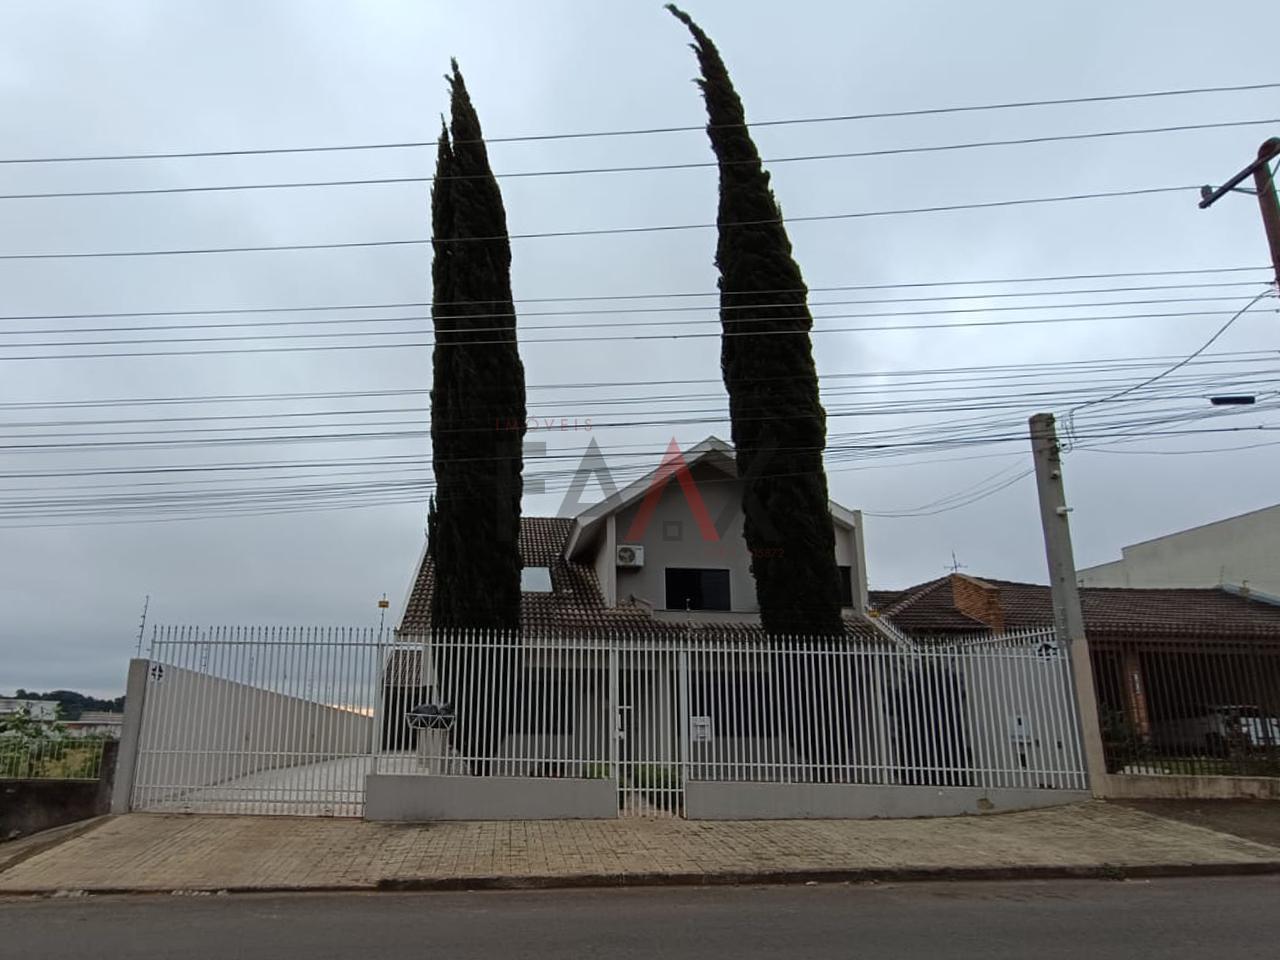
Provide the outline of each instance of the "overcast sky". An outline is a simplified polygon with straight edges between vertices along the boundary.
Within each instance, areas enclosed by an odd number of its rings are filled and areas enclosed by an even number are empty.
[[[0,694],[16,687],[121,691],[145,594],[151,623],[375,624],[384,591],[396,616],[424,538],[430,347],[428,321],[420,307],[280,314],[0,320]],[[815,349],[828,412],[832,496],[866,513],[871,585],[901,586],[939,576],[955,557],[973,575],[1043,581],[1042,546],[1024,431],[1028,414],[1071,407],[1134,386],[1198,348],[1266,283],[1266,270],[1156,277],[1137,272],[1261,267],[1268,258],[1254,200],[1238,194],[1200,212],[1195,189],[1133,197],[794,223],[789,234],[809,286],[865,289],[814,292]],[[654,2],[171,2],[17,2],[0,6],[0,158],[34,158],[431,141],[437,135],[449,56],[457,56],[489,138],[697,125],[705,119],[684,30]],[[1262,6],[1224,25],[1202,3],[1148,2],[846,4],[689,0],[688,8],[720,46],[753,122],[1270,82],[1279,9]],[[593,420],[592,429],[530,432],[558,460],[526,461],[526,475],[562,469],[595,438],[624,478],[656,462],[667,443],[727,434],[713,298],[575,301],[545,299],[713,292],[715,231],[697,230],[515,240],[514,289],[519,309],[531,416]],[[1066,475],[1079,565],[1115,558],[1124,544],[1273,503],[1278,456],[1266,433],[1185,432],[1270,423],[1280,336],[1273,301],[1263,301],[1214,342],[1206,357],[1149,387],[1079,411]],[[786,214],[799,217],[1221,182],[1244,165],[1279,124],[770,165]],[[408,244],[333,250],[0,261],[0,311],[5,317],[429,302],[429,248]],[[0,254],[69,253],[416,239],[430,235],[425,182],[136,196],[0,200]],[[1278,89],[1196,96],[756,128],[761,154],[773,158],[1277,118]],[[2,194],[430,176],[432,150],[401,149],[0,166]],[[714,222],[716,174],[712,168],[503,179],[510,229],[518,233]],[[705,134],[694,132],[490,144],[498,173],[710,161]],[[56,403],[309,393],[343,396],[138,405],[48,406]],[[1193,421],[1219,392],[1259,394],[1255,412]],[[1125,278],[949,287],[886,285],[1127,273]],[[383,318],[376,323],[215,328],[218,322]],[[556,513],[564,480],[525,500],[526,514]],[[956,330],[850,331],[849,327],[958,323]],[[1128,358],[1135,363],[1029,370],[1025,365]],[[1138,314],[1158,317],[1008,325],[1002,322]],[[66,358],[65,354],[161,352],[153,357]],[[1001,441],[940,447],[945,437]],[[947,368],[1016,366],[961,375]]]

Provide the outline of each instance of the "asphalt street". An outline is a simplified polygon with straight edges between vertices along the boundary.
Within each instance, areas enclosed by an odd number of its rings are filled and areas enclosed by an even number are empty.
[[[25,958],[254,958],[325,960],[329,958],[614,958],[880,958],[1086,958],[1249,959],[1272,955],[1280,936],[1280,877],[1139,881],[1087,881],[628,889],[465,893],[78,897],[0,901],[0,937],[6,956]]]

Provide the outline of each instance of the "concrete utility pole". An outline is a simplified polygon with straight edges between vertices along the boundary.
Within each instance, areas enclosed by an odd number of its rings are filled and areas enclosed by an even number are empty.
[[[1280,138],[1270,138],[1259,147],[1256,160],[1216,190],[1207,186],[1202,187],[1199,208],[1206,209],[1230,191],[1255,193],[1259,203],[1277,284],[1280,285],[1280,206],[1270,165],[1271,161],[1280,155]],[[1254,177],[1255,189],[1251,191],[1238,185],[1250,176]]]
[[[1095,796],[1103,796],[1107,775],[1091,661],[1077,582],[1062,472],[1061,454],[1053,414],[1038,414],[1030,418],[1030,428],[1040,509],[1051,589],[1055,627],[1059,642],[1068,651],[1074,684],[1081,739],[1091,789]]]

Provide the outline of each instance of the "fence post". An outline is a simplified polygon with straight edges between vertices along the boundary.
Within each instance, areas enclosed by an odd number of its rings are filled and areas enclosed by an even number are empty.
[[[130,660],[127,679],[125,706],[109,811],[113,814],[124,814],[130,811],[139,750],[149,673],[150,660],[135,658]]]
[[[609,686],[607,716],[606,720],[608,735],[608,760],[611,776],[616,783],[620,779],[619,760],[619,740],[620,734],[619,709],[619,656],[616,639],[611,637],[608,652]]]
[[[689,720],[691,696],[690,683],[690,655],[686,640],[679,650],[678,661],[678,734],[679,740],[678,757],[681,768],[681,782],[685,783],[689,780],[691,765],[690,733]]]

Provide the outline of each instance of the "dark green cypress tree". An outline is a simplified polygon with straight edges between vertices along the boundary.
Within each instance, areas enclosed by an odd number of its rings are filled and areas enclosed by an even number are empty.
[[[834,635],[841,632],[839,579],[823,460],[826,428],[809,334],[812,324],[806,288],[760,157],[746,124],[744,110],[719,53],[710,39],[687,14],[670,3],[666,8],[690,29],[702,74],[700,85],[708,112],[708,135],[719,164],[718,242],[715,262],[720,272],[723,377],[729,398],[733,440],[744,487],[745,538],[750,552],[763,625],[770,634]]]
[[[448,78],[451,92],[450,124],[439,137],[436,176],[432,191],[434,348],[431,423],[436,500],[431,551],[436,570],[431,616],[435,628],[480,628],[514,630],[519,628],[521,563],[518,548],[522,486],[522,448],[526,425],[524,370],[518,352],[510,276],[511,253],[501,192],[491,170],[480,124],[456,61]]]

